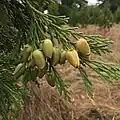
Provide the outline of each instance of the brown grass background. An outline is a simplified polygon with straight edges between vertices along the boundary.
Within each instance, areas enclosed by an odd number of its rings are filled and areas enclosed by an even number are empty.
[[[44,80],[44,79],[40,80],[40,83],[39,88],[33,83],[30,84],[30,91],[26,100],[24,110],[20,113],[19,120],[120,120],[120,81],[114,81],[114,85],[111,85],[107,83],[105,83],[101,80],[100,79],[97,74],[93,73],[90,69],[86,69],[92,82],[93,82],[93,99],[90,98],[84,90],[83,84],[81,79],[79,76],[79,72],[75,69],[68,63],[64,64],[66,65],[61,66],[57,65],[57,69],[66,82],[70,83],[71,86],[69,88],[70,94],[71,92],[72,103],[69,103],[60,97],[55,88],[51,88]],[[91,56],[92,59],[97,59],[108,62],[112,62],[117,65],[119,66],[120,64],[120,25],[114,25],[109,31],[101,29],[95,26],[90,25],[86,28],[81,28],[77,29],[77,31],[81,31],[87,34],[99,34],[112,38],[113,42],[113,52],[108,54],[103,55],[102,57],[96,56]]]

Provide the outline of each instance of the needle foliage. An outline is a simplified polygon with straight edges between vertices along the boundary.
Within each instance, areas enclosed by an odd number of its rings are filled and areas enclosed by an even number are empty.
[[[81,37],[85,38],[89,44],[92,53],[96,55],[102,55],[106,53],[111,51],[112,40],[104,37],[100,35],[86,35],[81,32],[75,32],[75,28],[67,27],[62,27],[68,24],[68,19],[64,16],[56,16],[49,14],[42,13],[47,7],[50,3],[54,3],[56,1],[52,0],[1,0],[0,5],[2,9],[1,12],[5,17],[0,19],[5,19],[0,21],[0,27],[1,25],[0,32],[1,32],[0,37],[1,38],[0,43],[0,100],[0,113],[3,120],[11,120],[16,119],[17,114],[24,102],[23,101],[25,98],[27,91],[27,82],[33,80],[32,72],[35,71],[35,67],[26,68],[23,77],[15,80],[12,74],[17,64],[21,62],[21,58],[22,50],[25,44],[29,44],[33,46],[34,49],[38,49],[41,42],[45,39],[49,39],[55,44],[56,40],[60,44],[62,44],[64,49],[66,50],[74,48],[75,41],[72,41],[69,36],[72,36],[76,41]],[[83,54],[79,53],[79,57],[82,65],[79,69],[81,75],[83,79],[86,92],[90,95],[92,94],[92,84],[87,73],[84,69],[85,67],[89,67],[100,76],[100,78],[106,82],[110,82],[114,79],[118,80],[120,77],[120,68],[112,64],[102,63],[104,62],[93,60],[88,60]],[[70,100],[69,92],[67,90],[67,86],[53,65],[50,64],[50,71],[52,70],[55,76],[54,80],[55,82],[56,88],[61,95],[64,94],[66,99]],[[19,80],[23,82],[23,86],[21,87],[16,84]],[[37,73],[34,78],[34,80],[37,76]],[[6,22],[3,20],[7,20]]]

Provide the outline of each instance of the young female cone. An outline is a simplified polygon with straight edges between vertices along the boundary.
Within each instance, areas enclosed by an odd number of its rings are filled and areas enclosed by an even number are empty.
[[[18,78],[24,73],[25,69],[25,65],[22,63],[21,63],[17,65],[14,72],[13,73],[14,78],[17,79]]]
[[[47,39],[45,41],[44,39],[42,46],[42,50],[45,56],[45,57],[50,58],[52,58],[53,50],[53,44],[51,40]]]
[[[56,47],[53,47],[53,55],[51,61],[52,65],[57,65],[59,63],[60,59],[60,49]]]
[[[62,64],[64,64],[66,60],[66,51],[64,49],[61,53],[60,59],[59,63]]]
[[[56,86],[55,85],[55,77],[53,72],[49,73],[47,73],[45,77],[46,77],[46,80],[48,84],[52,87]]]
[[[76,43],[75,46],[79,53],[80,52],[84,54],[87,55],[91,54],[90,53],[90,48],[88,43],[84,38],[80,38]]]
[[[32,45],[31,47],[28,43],[27,46],[26,44],[23,50],[23,59],[22,57],[23,61],[24,62],[26,63],[27,62],[30,55],[33,50]]]
[[[35,50],[33,53],[33,57],[34,61],[38,68],[43,69],[45,66],[46,65],[45,58],[42,51],[38,50]]]
[[[76,50],[70,50],[66,51],[66,58],[68,61],[73,67],[78,68],[80,67],[80,63],[78,54]]]

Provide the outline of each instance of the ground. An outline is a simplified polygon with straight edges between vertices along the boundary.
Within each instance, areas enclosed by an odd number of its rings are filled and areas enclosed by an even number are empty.
[[[61,98],[56,91],[56,89],[54,88],[49,87],[43,79],[40,83],[40,88],[37,88],[33,83],[29,85],[32,86],[28,97],[26,101],[26,104],[24,110],[20,115],[20,120],[120,120],[120,81],[114,81],[112,85],[104,82],[99,78],[97,74],[93,73],[90,69],[86,69],[88,73],[93,84],[93,99],[90,98],[84,90],[84,88],[81,77],[79,75],[79,71],[78,71],[72,67],[69,63],[64,64],[66,65],[60,66],[58,64],[57,69],[58,71],[65,81],[66,82],[70,83],[71,86],[69,88],[72,100],[72,103],[68,103]],[[82,31],[86,33],[87,34],[99,34],[112,38],[113,42],[113,52],[108,54],[106,54],[101,57],[95,56],[91,56],[91,60],[92,59],[98,60],[97,59],[104,61],[111,62],[119,66],[120,64],[120,25],[115,25],[108,31],[99,28],[95,26],[90,25],[86,28],[80,28],[76,30],[81,31]]]

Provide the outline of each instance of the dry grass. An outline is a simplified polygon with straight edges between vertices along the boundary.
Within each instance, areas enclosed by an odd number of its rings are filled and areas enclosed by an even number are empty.
[[[71,109],[70,105],[61,99],[59,95],[54,88],[51,88],[51,87],[47,85],[47,83],[43,81],[39,86],[39,88],[33,83],[30,84],[30,89],[31,87],[29,95],[26,100],[25,103],[24,112],[22,112],[19,119],[22,120],[65,120],[63,119],[68,120],[72,119],[71,118]]]
[[[105,83],[99,79],[98,75],[94,73],[89,69],[87,69],[89,75],[92,82],[93,82],[93,86],[94,94],[93,99],[90,99],[89,97],[83,89],[83,84],[81,79],[77,70],[72,67],[67,63],[65,65],[61,66],[57,66],[57,69],[66,82],[69,82],[71,85],[69,89],[70,93],[71,91],[72,102],[73,103],[69,104],[62,99],[55,90],[55,88],[51,88],[43,81],[41,81],[40,88],[37,88],[32,82],[31,87],[31,89],[28,97],[26,101],[25,109],[24,110],[21,114],[20,116],[20,120],[120,120],[120,81],[114,81],[114,85],[112,85]],[[107,60],[105,61],[113,62],[117,65],[120,65],[120,52],[119,54],[120,48],[120,36],[119,32],[120,28],[120,25],[115,25],[108,31],[100,30],[100,29],[94,26],[88,26],[87,28],[83,29],[79,28],[78,31],[82,31],[86,33],[87,34],[99,34],[112,38],[114,42],[113,47],[113,52],[105,55],[102,57],[97,57],[93,56],[94,59]]]

